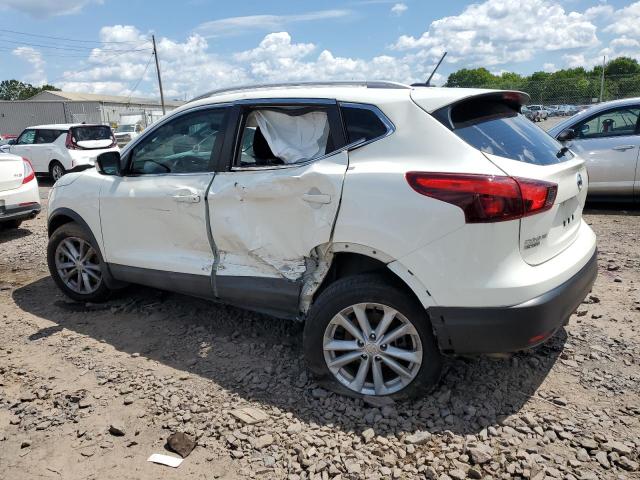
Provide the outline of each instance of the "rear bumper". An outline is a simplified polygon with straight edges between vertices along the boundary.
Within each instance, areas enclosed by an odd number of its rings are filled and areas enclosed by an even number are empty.
[[[33,218],[39,214],[41,210],[41,206],[38,203],[30,205],[22,206],[14,206],[0,207],[0,222],[7,220],[18,220],[29,219]]]
[[[597,276],[597,252],[594,252],[588,262],[572,277],[560,285],[541,295],[523,303],[508,307],[430,307],[428,310],[441,350],[447,353],[470,354],[512,352],[535,346],[550,338],[557,330],[567,323],[569,318],[589,292]]]

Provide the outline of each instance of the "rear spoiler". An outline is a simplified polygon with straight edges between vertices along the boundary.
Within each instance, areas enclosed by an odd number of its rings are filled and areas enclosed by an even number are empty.
[[[416,87],[412,89],[411,94],[412,100],[428,113],[432,113],[437,110],[443,107],[455,105],[473,98],[494,97],[507,100],[515,104],[519,107],[529,102],[530,98],[528,94],[517,90],[500,90],[461,88]]]

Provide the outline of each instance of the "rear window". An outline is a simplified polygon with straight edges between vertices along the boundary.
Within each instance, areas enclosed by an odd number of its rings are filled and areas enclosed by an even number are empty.
[[[546,165],[560,163],[573,157],[573,154],[565,149],[554,139],[517,111],[518,106],[494,100],[480,98],[470,100],[453,106],[450,111],[450,128],[461,138],[474,147],[486,153],[537,165]],[[443,115],[436,113],[436,117],[443,119]]]
[[[111,128],[107,126],[83,126],[81,127],[75,127],[72,129],[74,138],[75,138],[76,142],[84,141],[99,140],[111,140]]]

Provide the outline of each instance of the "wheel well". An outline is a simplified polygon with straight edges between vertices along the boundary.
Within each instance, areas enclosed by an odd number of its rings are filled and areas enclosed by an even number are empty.
[[[339,252],[334,255],[331,266],[320,286],[314,294],[313,301],[331,284],[337,280],[346,277],[366,273],[375,273],[386,279],[392,285],[404,291],[421,305],[420,301],[412,290],[404,281],[388,268],[386,264],[380,260],[357,253],[347,252]]]
[[[63,214],[59,214],[52,218],[49,223],[48,228],[48,235],[49,237],[61,226],[68,223],[74,222],[74,219],[68,216]]]
[[[49,163],[48,168],[49,171],[51,171],[53,165],[56,163],[60,164],[63,168],[64,170],[64,165],[60,161],[56,159],[52,159]]]

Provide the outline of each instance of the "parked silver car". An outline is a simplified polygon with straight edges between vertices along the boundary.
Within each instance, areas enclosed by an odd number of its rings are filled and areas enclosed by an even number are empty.
[[[621,200],[640,200],[640,173],[638,169],[638,159],[640,148],[640,97],[602,103],[585,110],[554,126],[547,132],[567,147],[586,160],[589,177],[589,196]]]

